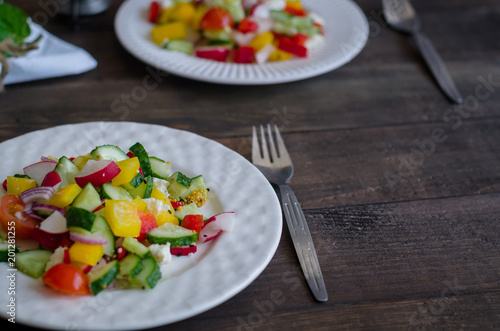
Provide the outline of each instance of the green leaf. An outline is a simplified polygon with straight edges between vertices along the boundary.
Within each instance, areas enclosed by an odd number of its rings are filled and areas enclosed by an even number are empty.
[[[28,23],[28,15],[19,8],[14,6],[7,3],[0,3],[0,41],[4,39],[9,37],[13,38],[14,42],[19,43],[23,43],[25,38],[29,36],[31,32],[30,27]]]

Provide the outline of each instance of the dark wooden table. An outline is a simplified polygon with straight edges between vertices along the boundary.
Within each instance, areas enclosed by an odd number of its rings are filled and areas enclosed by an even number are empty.
[[[285,226],[277,252],[267,268],[251,285],[226,302],[200,315],[171,325],[159,326],[153,330],[232,330],[433,329],[500,329],[500,3],[496,0],[420,0],[413,3],[421,17],[423,29],[441,54],[466,102],[463,106],[452,105],[443,95],[408,38],[388,28],[382,19],[380,0],[357,0],[371,24],[368,44],[354,60],[339,69],[312,79],[273,86],[225,86],[194,81],[161,73],[161,83],[141,100],[118,109],[112,105],[123,101],[148,73],[146,65],[127,53],[117,40],[113,28],[113,19],[121,1],[114,0],[106,13],[81,22],[79,31],[72,30],[63,18],[52,15],[44,27],[57,36],[89,51],[100,62],[97,69],[81,75],[7,86],[7,93],[0,95],[0,142],[31,131],[63,124],[103,120],[154,123],[194,132],[219,142],[249,158],[251,126],[277,120],[297,169],[291,185],[303,207],[314,239],[329,295],[328,303],[315,302],[305,282],[289,235]],[[6,0],[17,4],[31,15],[53,12],[43,1]],[[283,292],[283,300],[272,302],[271,290]],[[2,319],[2,330],[13,327]]]

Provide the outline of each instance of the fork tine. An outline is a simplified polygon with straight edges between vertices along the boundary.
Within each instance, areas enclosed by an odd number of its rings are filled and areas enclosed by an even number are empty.
[[[272,161],[275,162],[278,160],[278,156],[274,141],[270,123],[267,126],[267,131],[269,140],[269,144],[271,153]]]
[[[256,128],[254,125],[252,128],[252,161],[255,162],[261,159],[262,158],[259,143]]]
[[[271,162],[267,145],[266,140],[264,129],[262,125],[260,127],[262,146],[262,158],[264,162],[270,163]]]
[[[275,124],[274,127],[276,135],[276,139],[280,156],[280,158],[282,162],[291,164],[291,159],[288,152],[281,135],[277,126]]]

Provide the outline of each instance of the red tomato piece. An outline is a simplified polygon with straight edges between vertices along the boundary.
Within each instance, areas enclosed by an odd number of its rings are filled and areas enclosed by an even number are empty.
[[[240,46],[236,51],[235,49],[233,56],[234,62],[238,63],[245,64],[253,63],[255,56],[255,51],[253,47],[245,46]]]
[[[307,35],[299,33],[297,33],[292,39],[298,44],[304,46],[306,41],[307,41],[309,37]]]
[[[42,277],[43,283],[55,290],[68,294],[77,295],[86,295],[91,294],[87,277],[81,269],[71,264],[61,263],[50,268]]]
[[[183,219],[181,225],[183,227],[187,229],[193,230],[197,232],[200,232],[204,225],[203,215],[186,215]]]
[[[139,217],[141,221],[141,226],[140,235],[135,238],[139,241],[142,241],[146,239],[146,236],[148,232],[157,227],[157,225],[156,218],[151,214],[146,212],[138,211],[137,212]]]
[[[258,30],[258,23],[250,20],[247,18],[243,18],[238,25],[238,28],[237,28],[240,32],[245,33],[254,32]]]
[[[150,6],[149,13],[149,22],[154,23],[156,22],[159,16],[161,11],[161,7],[159,2],[155,1],[153,1]]]
[[[201,20],[199,25],[202,30],[221,30],[227,27],[232,27],[233,23],[233,20],[228,11],[222,8],[215,7],[208,10]]]
[[[307,57],[307,48],[297,43],[291,39],[287,38],[281,38],[279,41],[278,47],[279,49],[292,54],[298,57],[303,57],[301,58]]]
[[[0,205],[0,220],[3,227],[6,232],[9,227],[15,226],[15,237],[19,239],[24,239],[31,238],[33,230],[37,225],[38,221],[33,218],[26,215],[23,211],[24,207],[24,203],[15,195],[11,194],[7,194],[2,197]]]
[[[284,10],[286,12],[293,15],[298,16],[306,16],[307,13],[306,12],[303,8],[299,8],[291,6],[286,6]]]

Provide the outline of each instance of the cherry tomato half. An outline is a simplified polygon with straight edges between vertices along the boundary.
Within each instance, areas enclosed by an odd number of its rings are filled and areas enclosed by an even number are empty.
[[[77,295],[86,295],[91,294],[87,277],[81,269],[71,264],[61,263],[50,268],[42,277],[43,283],[55,290],[68,294]]]
[[[31,238],[33,230],[37,225],[38,221],[33,218],[26,215],[22,212],[24,208],[24,203],[15,195],[11,194],[7,194],[2,197],[0,204],[0,220],[3,228],[7,231],[10,226],[15,225],[15,237],[20,239],[24,239]],[[22,216],[22,218],[18,218],[17,216]]]
[[[209,9],[203,17],[200,22],[200,28],[203,30],[221,30],[227,27],[231,27],[233,24],[232,18],[227,10],[217,7]]]

